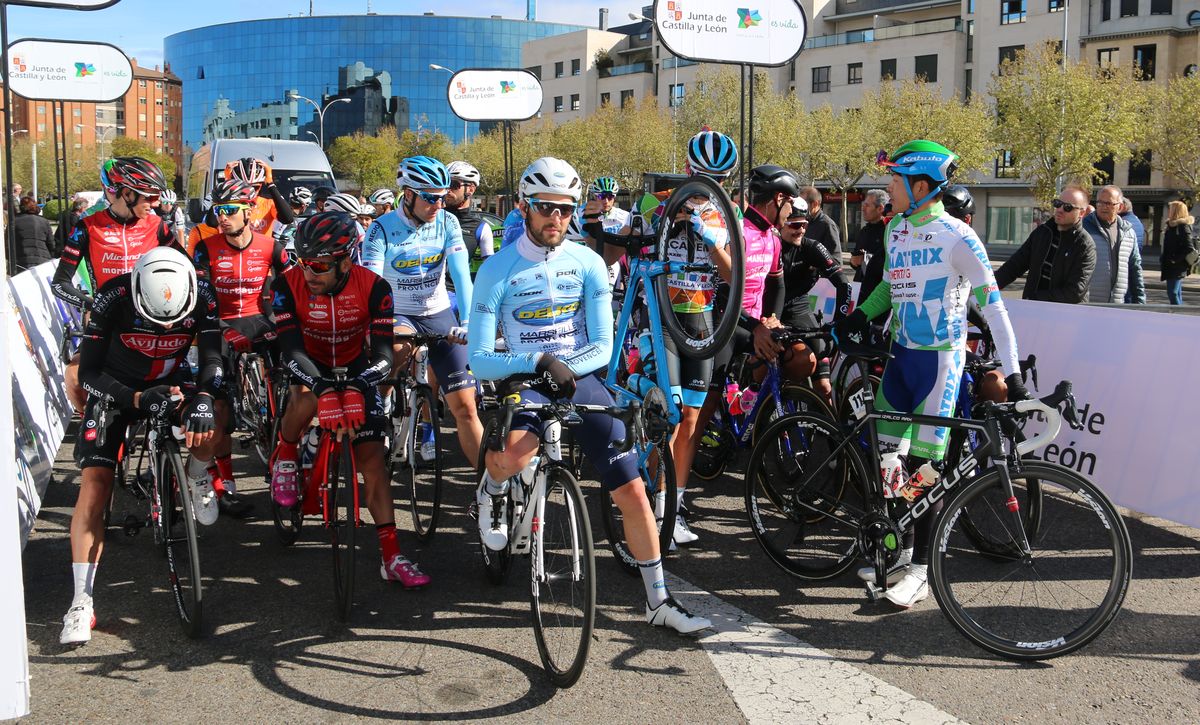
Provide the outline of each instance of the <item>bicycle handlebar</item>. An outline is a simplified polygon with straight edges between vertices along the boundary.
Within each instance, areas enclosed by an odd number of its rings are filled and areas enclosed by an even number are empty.
[[[627,406],[610,406],[575,403],[569,400],[552,400],[545,403],[521,401],[519,394],[521,390],[533,390],[544,393],[535,382],[544,380],[543,376],[520,375],[511,377],[503,381],[503,387],[500,422],[494,434],[498,452],[506,451],[506,439],[511,428],[512,420],[516,412],[527,412],[544,413],[562,422],[570,424],[570,416],[582,413],[602,413],[622,421],[626,426],[627,432],[632,426],[633,422],[640,411],[640,401],[633,401]],[[614,445],[622,454],[632,448],[634,436],[628,434],[625,439],[614,441]]]
[[[1059,383],[1052,394],[1039,399],[1033,399],[1001,404],[986,402],[978,404],[984,416],[1014,416],[1027,417],[1038,412],[1046,418],[1047,425],[1045,430],[1039,434],[1017,444],[1016,455],[1021,456],[1044,447],[1054,440],[1061,430],[1063,418],[1072,428],[1079,429],[1083,427],[1080,423],[1070,381],[1064,380]]]

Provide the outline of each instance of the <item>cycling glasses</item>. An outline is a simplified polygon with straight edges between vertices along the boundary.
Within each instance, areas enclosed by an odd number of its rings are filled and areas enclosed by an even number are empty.
[[[599,192],[592,195],[594,199],[603,200],[611,200],[615,199],[615,194],[611,192]]]
[[[1060,209],[1065,212],[1069,213],[1078,209],[1082,209],[1083,207],[1074,205],[1066,202],[1060,199],[1055,199],[1051,202],[1054,209]]]
[[[787,228],[795,230],[800,230],[808,226],[809,222],[806,220],[799,220],[797,221],[786,222],[785,225]]]
[[[152,204],[160,202],[160,194],[144,194],[140,192],[133,189],[130,189],[138,198],[146,200]]]
[[[556,211],[559,216],[564,218],[569,216],[575,212],[576,205],[572,203],[561,203],[532,199],[528,201],[530,208],[540,215],[546,217],[551,217]]]
[[[459,180],[455,180],[451,182],[449,189],[453,190],[457,190],[466,186],[470,186],[477,189],[477,185],[472,182],[467,182]]]
[[[339,257],[331,262],[322,261],[314,259],[298,259],[297,262],[301,267],[316,274],[325,274],[335,269],[343,257]]]
[[[249,205],[235,204],[224,204],[215,206],[213,208],[214,213],[218,216],[231,216],[240,211],[250,209]]]
[[[437,205],[444,202],[445,194],[434,194],[424,191],[414,190],[417,195],[428,204],[433,205]]]

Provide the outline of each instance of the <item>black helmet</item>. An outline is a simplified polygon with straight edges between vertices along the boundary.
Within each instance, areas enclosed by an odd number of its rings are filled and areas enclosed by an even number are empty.
[[[314,215],[301,222],[296,231],[294,242],[294,248],[298,258],[307,259],[328,255],[337,256],[348,254],[351,246],[358,241],[358,226],[356,220],[347,213],[339,211],[326,211]]]
[[[947,213],[954,217],[965,221],[965,216],[975,214],[975,205],[973,197],[969,191],[963,185],[952,185],[946,187],[942,193],[942,202]]]
[[[317,202],[321,202],[327,199],[332,195],[337,193],[336,189],[328,186],[319,186],[313,190],[312,194],[313,196],[313,201]]]
[[[758,198],[765,195],[777,193],[783,193],[789,198],[799,196],[800,188],[799,182],[792,172],[782,167],[770,164],[755,166],[751,171],[748,182],[749,189],[753,198]]]

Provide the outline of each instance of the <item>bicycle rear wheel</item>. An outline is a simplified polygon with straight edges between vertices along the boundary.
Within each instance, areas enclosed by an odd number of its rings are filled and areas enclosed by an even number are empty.
[[[582,673],[588,656],[595,617],[596,588],[593,544],[586,505],[577,481],[565,467],[554,465],[546,469],[546,487],[539,527],[535,530],[531,566],[531,603],[535,636],[540,657],[548,676],[556,686],[566,688],[576,683]]]
[[[169,572],[169,578],[178,616],[184,631],[189,637],[197,638],[202,632],[203,590],[197,540],[197,525],[178,445],[174,440],[161,441],[156,463],[156,480],[159,487],[162,505],[161,517],[163,529],[163,538]]]
[[[1102,491],[1077,473],[1032,462],[1022,462],[1020,469],[1009,467],[1016,498],[1022,499],[1020,490],[1036,479],[1042,490],[1042,522],[1029,542],[1031,554],[1021,554],[1019,514],[1008,510],[1008,497],[997,470],[988,471],[954,495],[937,521],[929,573],[933,591],[948,620],[967,638],[989,652],[1014,660],[1041,660],[1070,653],[1088,644],[1108,627],[1121,607],[1131,575],[1132,547],[1122,518]],[[983,555],[963,526],[968,518],[974,525],[994,540],[1007,540],[1013,556]]]
[[[396,464],[400,470],[393,470],[395,479],[408,478],[405,482],[410,494],[410,508],[417,537],[422,542],[429,541],[435,532],[439,520],[442,491],[442,444],[440,427],[437,422],[437,402],[432,390],[427,385],[416,386],[416,402],[410,414],[413,424],[410,430],[408,441],[395,443],[409,446],[410,454],[407,461]],[[432,440],[433,446],[432,456],[426,461],[424,446]]]
[[[817,581],[837,577],[853,564],[859,551],[859,523],[866,508],[865,484],[867,472],[861,457],[852,445],[833,453],[844,438],[832,420],[820,415],[799,413],[781,418],[770,425],[752,451],[745,478],[745,505],[753,535],[769,558],[786,572],[801,579]]]
[[[780,397],[784,414],[803,412],[834,418],[833,410],[820,394],[808,387],[794,383],[782,385],[780,389]],[[768,395],[759,407],[755,422],[755,427],[751,435],[751,445],[756,444],[762,431],[766,429],[773,421],[783,417],[776,414],[774,395]]]
[[[272,407],[269,377],[264,361],[261,357],[242,355],[239,359],[239,379],[242,385],[241,398],[244,418],[251,429],[251,434],[256,454],[263,465],[268,463],[275,442],[270,436],[272,428],[271,422]]]
[[[356,514],[353,489],[358,485],[353,470],[351,443],[347,442],[336,443],[328,458],[326,501],[329,531],[333,556],[333,572],[335,596],[335,612],[340,621],[348,621],[352,609],[355,573],[356,539]]]
[[[673,536],[677,510],[676,479],[674,465],[669,447],[664,440],[657,442],[645,441],[635,446],[630,453],[639,457],[639,468],[650,507],[658,523],[660,556],[667,555]],[[601,511],[607,539],[616,559],[623,571],[631,576],[639,576],[640,572],[637,558],[628,547],[626,540],[624,516],[612,498],[611,492],[602,486]],[[660,491],[666,493],[661,499],[663,510],[658,511],[656,493]]]

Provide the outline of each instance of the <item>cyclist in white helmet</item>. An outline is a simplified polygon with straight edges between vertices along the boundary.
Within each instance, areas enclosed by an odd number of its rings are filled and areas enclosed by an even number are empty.
[[[459,222],[464,242],[472,259],[489,257],[495,252],[492,228],[486,223],[481,215],[471,209],[472,196],[481,184],[481,176],[476,167],[464,161],[453,161],[447,167],[451,178],[451,182],[446,198],[446,211],[455,216]]]
[[[372,216],[377,216],[391,212],[395,205],[395,196],[391,189],[385,188],[380,188],[370,194],[368,198],[368,203],[374,206],[377,213]]]

